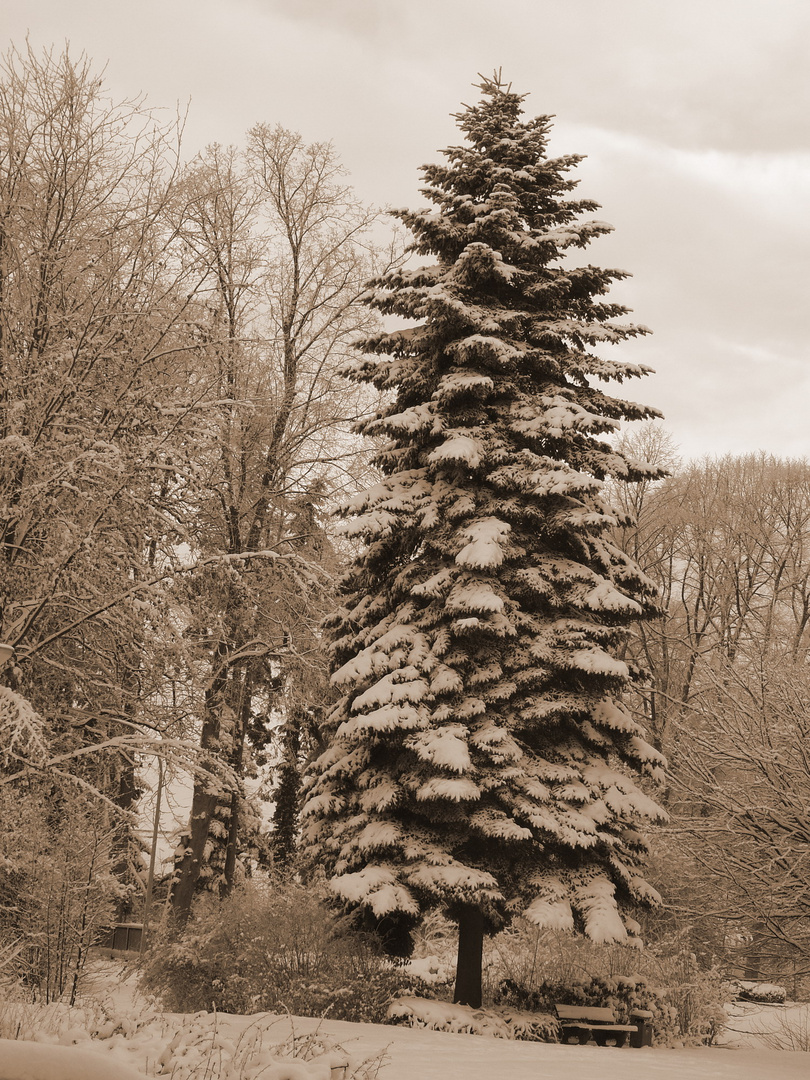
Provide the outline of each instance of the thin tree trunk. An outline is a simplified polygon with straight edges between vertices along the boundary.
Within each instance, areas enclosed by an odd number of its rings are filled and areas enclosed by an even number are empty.
[[[465,905],[461,910],[458,920],[459,933],[454,1002],[480,1009],[482,1001],[482,963],[484,928],[484,914],[477,906]]]
[[[219,887],[219,895],[222,900],[232,892],[235,882],[238,849],[239,831],[239,803],[240,797],[238,792],[234,791],[231,796],[227,840],[226,844],[223,875]]]
[[[143,907],[141,940],[138,954],[143,955],[147,942],[153,897],[157,850],[159,835],[162,796],[164,781],[164,761],[160,756],[157,760],[158,770],[158,781],[156,795],[156,803],[154,813],[149,866],[145,898]]]

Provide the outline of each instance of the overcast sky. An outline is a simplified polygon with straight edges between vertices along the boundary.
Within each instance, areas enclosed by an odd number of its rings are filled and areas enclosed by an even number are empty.
[[[418,165],[437,160],[437,150],[460,140],[450,114],[477,98],[476,75],[500,67],[517,92],[527,93],[526,114],[555,114],[551,153],[584,153],[579,193],[602,203],[599,215],[617,230],[587,249],[585,261],[629,270],[634,277],[610,294],[630,305],[655,336],[622,346],[626,358],[655,367],[658,374],[624,391],[659,408],[684,457],[764,450],[781,456],[810,456],[810,2],[803,0],[246,0],[2,0],[1,30],[7,44],[70,45],[107,68],[107,83],[116,98],[143,91],[153,105],[191,104],[185,144],[188,155],[210,142],[237,143],[258,120],[299,130],[307,141],[332,140],[362,198],[377,205],[420,206]]]

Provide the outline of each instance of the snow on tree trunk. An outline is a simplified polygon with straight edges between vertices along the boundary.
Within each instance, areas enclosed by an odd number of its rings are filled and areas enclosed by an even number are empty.
[[[625,420],[651,418],[657,411],[607,395],[602,384],[642,375],[649,369],[603,356],[604,347],[648,332],[643,327],[616,321],[627,309],[600,299],[623,272],[576,265],[570,254],[611,229],[603,222],[581,218],[597,204],[566,197],[577,184],[567,176],[579,157],[547,158],[548,117],[522,122],[522,98],[491,79],[483,81],[484,100],[457,116],[468,145],[445,150],[449,165],[423,168],[432,209],[395,212],[414,234],[411,253],[433,260],[418,267],[415,259],[370,283],[369,304],[411,324],[365,340],[350,375],[384,392],[388,402],[361,430],[378,441],[381,479],[345,505],[346,532],[363,545],[343,583],[344,607],[331,619],[333,683],[342,696],[324,724],[328,746],[311,767],[303,812],[311,855],[329,870],[335,895],[377,918],[415,917],[432,906],[480,913],[491,931],[519,911],[537,925],[582,930],[597,941],[626,941],[638,928],[621,910],[659,899],[640,874],[646,847],[642,826],[663,816],[632,774],[661,778],[662,760],[621,698],[645,673],[622,658],[633,622],[658,615],[654,586],[609,537],[625,517],[602,485],[606,477],[635,481],[657,477],[661,472],[604,441]]]

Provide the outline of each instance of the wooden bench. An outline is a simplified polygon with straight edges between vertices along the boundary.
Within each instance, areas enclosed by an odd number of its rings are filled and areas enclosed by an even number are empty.
[[[649,1021],[653,1014],[640,1010],[633,1012],[630,1017],[637,1022],[630,1024],[618,1024],[613,1008],[572,1006],[557,1004],[555,1008],[561,1026],[563,1043],[575,1042],[581,1045],[588,1043],[592,1038],[598,1046],[606,1046],[611,1043],[617,1047],[624,1046],[629,1035],[631,1046],[651,1045],[651,1034]]]

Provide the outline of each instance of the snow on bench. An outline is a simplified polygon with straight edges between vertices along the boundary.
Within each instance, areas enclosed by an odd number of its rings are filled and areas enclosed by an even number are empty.
[[[569,1043],[575,1041],[582,1045],[588,1043],[592,1037],[598,1046],[607,1046],[611,1042],[617,1047],[624,1046],[630,1034],[631,1046],[651,1045],[649,1023],[652,1014],[638,1009],[630,1015],[637,1020],[637,1024],[617,1024],[614,1009],[606,1007],[587,1007],[556,1004],[555,1008],[562,1030],[562,1043]]]

